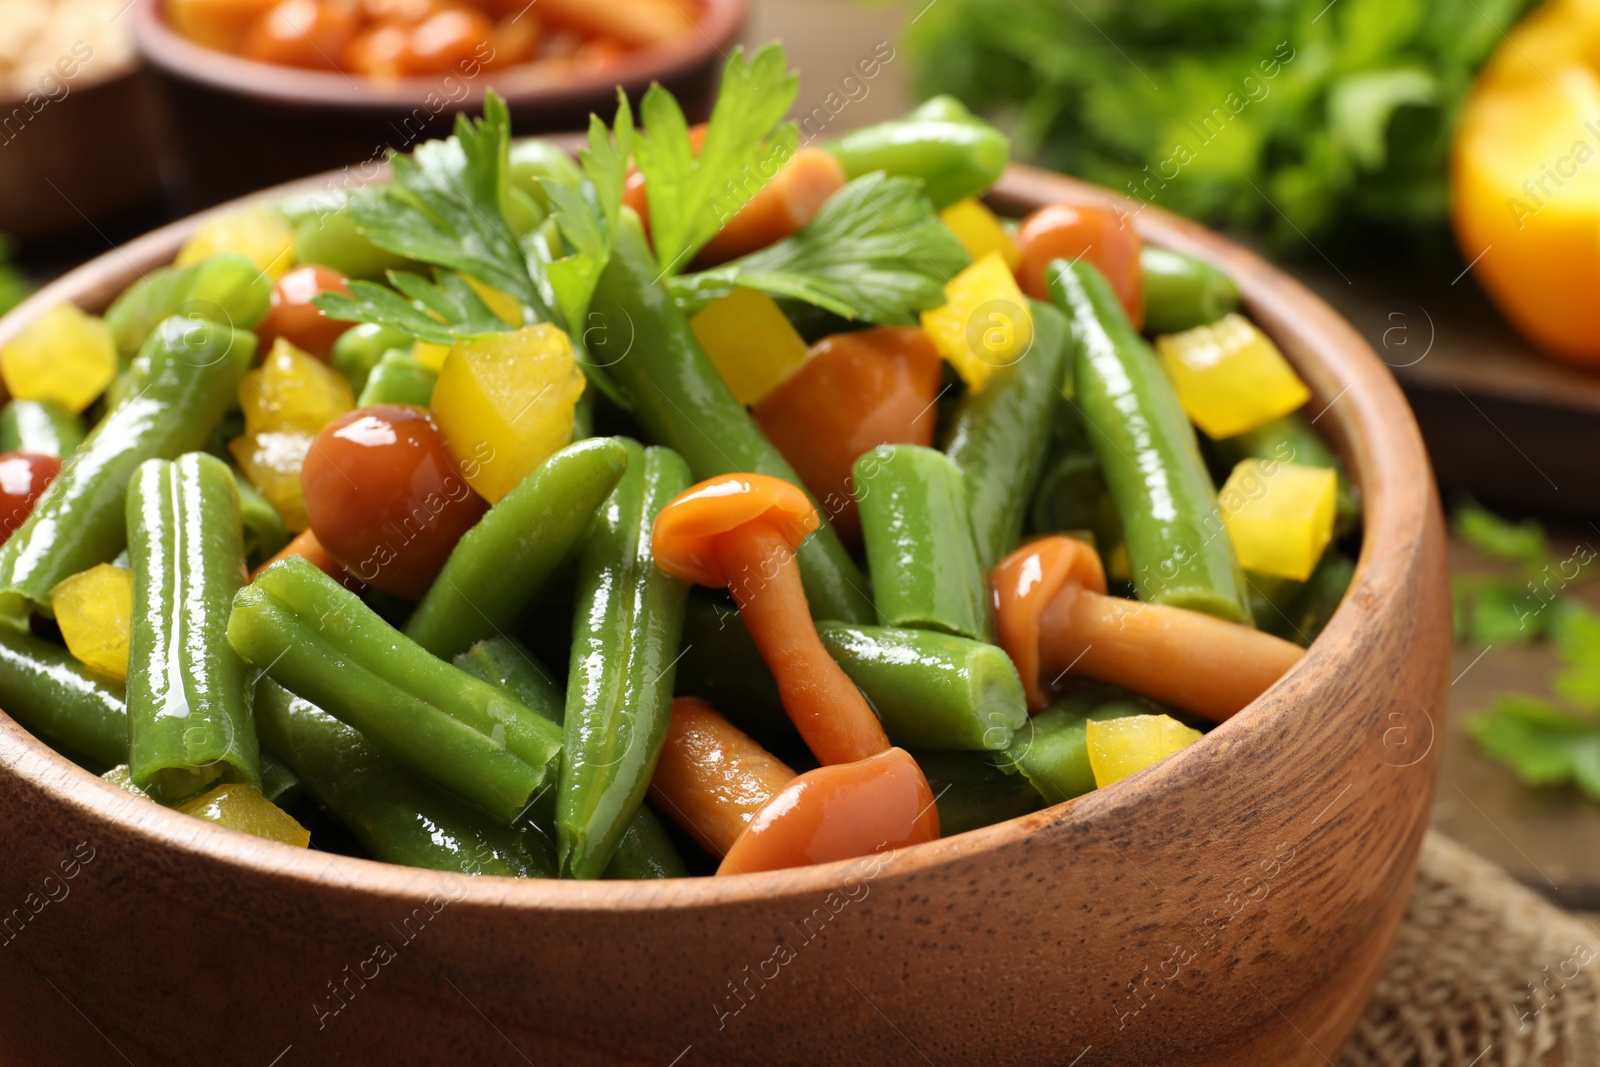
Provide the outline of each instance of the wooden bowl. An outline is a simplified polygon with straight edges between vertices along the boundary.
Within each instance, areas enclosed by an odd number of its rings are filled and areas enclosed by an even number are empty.
[[[702,14],[694,30],[661,46],[634,51],[602,69],[575,71],[541,63],[464,76],[418,77],[387,84],[340,72],[298,69],[244,59],[197,44],[174,31],[162,17],[163,0],[135,0],[134,37],[165,95],[191,198],[201,206],[334,167],[360,169],[369,179],[389,149],[405,152],[424,139],[447,135],[457,113],[478,114],[490,86],[508,100],[515,133],[528,134],[585,128],[591,111],[610,118],[620,84],[635,102],[654,80],[673,92],[692,122],[707,118],[718,73],[744,22],[747,0],[701,0]]]
[[[1446,564],[1439,507],[1420,435],[1393,379],[1359,336],[1305,288],[1249,252],[1198,226],[1148,207],[1135,220],[1149,241],[1209,258],[1238,280],[1250,313],[1277,341],[1316,393],[1310,409],[1348,463],[1365,503],[1364,540],[1352,590],[1306,657],[1258,701],[1181,754],[1104,790],[1024,818],[868,860],[738,878],[614,884],[467,878],[308,851],[243,836],[130,797],[63,759],[0,714],[0,909],[0,1045],[25,1064],[406,1064],[487,1063],[637,1064],[860,1063],[1315,1065],[1334,1060],[1370,995],[1408,898],[1435,782],[1449,661]],[[164,228],[65,277],[0,323],[0,343],[52,301],[101,307],[135,276],[170,259],[195,219]],[[1058,200],[1133,206],[1093,187],[1019,165],[992,196],[1011,212]]]

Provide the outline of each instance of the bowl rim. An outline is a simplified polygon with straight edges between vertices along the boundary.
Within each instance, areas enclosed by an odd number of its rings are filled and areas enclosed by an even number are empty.
[[[1435,491],[1421,434],[1396,381],[1364,338],[1317,295],[1251,250],[1193,221],[1089,183],[1014,163],[988,196],[1001,210],[1021,213],[1048,202],[1090,204],[1116,210],[1148,243],[1201,257],[1228,272],[1242,291],[1244,310],[1284,351],[1323,406],[1313,422],[1329,415],[1333,441],[1364,501],[1362,542],[1351,586],[1320,636],[1294,666],[1260,697],[1194,745],[1144,771],[1070,801],[947,838],[891,852],[893,878],[909,877],[954,860],[1003,849],[1039,832],[1116,816],[1178,780],[1199,773],[1219,745],[1240,734],[1271,731],[1302,708],[1292,698],[1361,645],[1352,639],[1367,621],[1385,614],[1406,590],[1366,578],[1421,550]],[[586,881],[459,874],[297,848],[206,823],[124,792],[59,754],[0,710],[0,764],[88,822],[112,820],[128,833],[200,861],[224,863],[252,877],[312,887],[336,873],[343,888],[384,899],[413,902],[441,896],[482,906],[585,913],[697,908],[824,894],[858,873],[870,857],[732,877],[697,877],[644,881]],[[337,170],[253,193],[166,225],[84,264],[41,289],[0,319],[0,345],[46,307],[65,300],[99,311],[127,284],[126,276],[169,263],[184,238],[207,219],[251,204],[302,195],[341,179]],[[573,145],[575,134],[550,139]]]
[[[576,72],[569,65],[526,63],[468,78],[452,73],[429,77],[410,77],[387,83],[338,71],[320,71],[277,65],[235,56],[191,41],[172,29],[161,13],[167,0],[134,0],[133,34],[137,50],[150,66],[167,76],[204,85],[212,89],[283,105],[377,111],[411,110],[428,106],[429,99],[438,99],[447,79],[459,77],[467,83],[467,94],[448,97],[448,106],[457,110],[476,108],[491,87],[511,104],[576,105],[610,96],[619,85],[633,93],[654,81],[672,81],[727,53],[746,21],[748,0],[700,0],[703,10],[692,31],[665,43],[631,51],[602,69]]]

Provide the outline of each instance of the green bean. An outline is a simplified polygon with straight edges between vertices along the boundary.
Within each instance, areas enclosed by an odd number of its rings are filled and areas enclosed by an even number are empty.
[[[1285,637],[1308,646],[1322,631],[1347,593],[1354,576],[1355,562],[1335,547],[1326,552],[1288,609],[1289,625]]]
[[[330,356],[330,365],[347,379],[354,394],[362,395],[371,374],[386,353],[393,349],[408,349],[412,341],[410,337],[388,327],[372,323],[354,324],[343,333],[333,345]]]
[[[456,665],[468,673],[495,686],[557,724],[564,723],[564,691],[553,681],[547,668],[513,638],[499,637],[481,642],[455,658]],[[609,879],[634,879],[676,877],[687,874],[683,861],[671,839],[647,805],[640,804],[619,840],[614,853],[601,878]],[[540,827],[553,824],[554,802],[534,804],[530,814]]]
[[[1215,322],[1240,306],[1240,294],[1236,284],[1226,273],[1198,258],[1170,250],[1147,245],[1140,251],[1143,282],[1143,329],[1150,334],[1175,333]]]
[[[293,229],[297,262],[324,265],[348,277],[371,280],[382,280],[388,270],[404,269],[415,265],[406,258],[379,248],[366,237],[345,205],[347,198],[342,191],[323,190],[309,197],[297,208],[290,204],[286,213]]]
[[[251,683],[244,663],[229,645],[226,634],[233,597],[243,584],[244,562],[239,504],[233,477],[223,462],[206,454],[188,453],[176,461],[150,460],[139,467],[128,490],[126,512],[135,609],[130,638],[127,696],[130,740],[129,766],[135,783],[166,804],[200,792],[216,781],[244,781],[260,789],[261,771],[251,704]]]
[[[1291,623],[1288,613],[1293,602],[1305,584],[1295,579],[1249,571],[1245,571],[1244,576],[1249,596],[1252,617],[1256,628],[1275,635],[1293,639],[1287,631]]]
[[[941,837],[947,837],[1025,815],[1042,807],[1040,795],[1026,778],[1002,771],[994,764],[992,756],[983,753],[941,750],[920,750],[913,753],[934,794],[939,815]]]
[[[785,749],[799,743],[799,735],[784,708],[774,679],[731,599],[722,594],[707,597],[699,589],[691,590],[686,606],[683,629],[683,653],[677,669],[677,694],[701,697],[768,750]]]
[[[580,188],[584,180],[583,173],[570,152],[546,140],[534,138],[514,141],[509,150],[508,182],[511,187],[526,194],[538,209],[548,211],[549,199],[542,182],[553,181],[574,189]]]
[[[947,435],[945,452],[965,476],[974,537],[983,574],[987,575],[1020,541],[1028,505],[1043,470],[1055,410],[1061,405],[1061,386],[1072,339],[1068,321],[1056,307],[1030,300],[1034,331],[1032,347],[1014,364],[997,372],[980,393],[966,395]]]
[[[659,271],[636,217],[623,216],[613,253],[599,280],[592,301],[587,343],[592,360],[606,369],[630,401],[633,415],[648,436],[683,455],[695,479],[742,471],[768,474],[801,486],[800,478],[761,432],[718,374],[671,298],[656,281]],[[864,623],[874,618],[865,580],[824,517],[823,526],[796,550],[813,617]]]
[[[298,802],[302,793],[302,785],[299,779],[285,763],[269,751],[261,750],[259,754],[262,778],[261,792],[266,799],[281,808],[287,808]]]
[[[835,155],[850,180],[875,171],[922,178],[929,198],[940,208],[985,191],[1002,175],[1009,161],[1009,143],[1005,135],[973,115],[953,97],[940,96],[926,102],[904,118],[854,130],[825,146]]]
[[[986,641],[990,633],[987,573],[980,562],[972,531],[967,489],[960,469],[943,454],[920,445],[883,445],[859,457],[851,471],[873,587],[876,616],[880,625],[919,627]]]
[[[128,725],[123,683],[87,669],[64,649],[24,631],[0,626],[0,707],[25,728],[53,746],[81,756],[103,768],[126,762],[128,755]]]
[[[380,404],[407,404],[424,407],[430,403],[437,374],[423,365],[406,351],[392,349],[384,354],[367,378],[358,399],[357,406],[362,408]]]
[[[547,878],[555,874],[553,849],[536,829],[502,825],[412,775],[356,730],[267,678],[258,684],[255,708],[263,746],[279,756],[300,779],[308,792],[343,824],[374,859],[453,873]]]
[[[1194,432],[1149,345],[1134,331],[1105,277],[1089,263],[1057,261],[1047,271],[1052,300],[1071,316],[1075,340],[1075,400],[1091,430],[1090,437],[1122,523],[1134,585],[1140,599],[1192,609],[1248,624],[1251,618],[1241,573],[1217,509],[1216,490],[1201,458]]]
[[[121,293],[106,312],[105,320],[123,357],[134,357],[164,322],[175,315],[189,321],[206,320],[240,331],[255,327],[269,310],[273,282],[247,257],[222,254],[188,266],[170,266],[151,271]]]
[[[108,413],[37,502],[28,518],[0,548],[0,616],[18,617],[29,608],[50,615],[49,591],[63,579],[116,556],[126,545],[124,501],[135,470],[146,458],[170,459],[202,447],[235,400],[238,386],[254,355],[255,337],[217,324],[174,317],[163,322],[151,335],[140,357],[148,359],[149,369],[140,388]]]
[[[691,484],[688,467],[675,452],[626,441],[627,463],[622,478],[601,506],[578,563],[578,583],[565,715],[566,752],[558,782],[556,831],[562,870],[578,878],[599,877],[609,862],[619,839],[643,798],[664,740],[670,710],[687,585],[655,566],[651,543],[653,524],[662,507]]]
[[[1092,452],[1067,451],[1054,458],[1045,470],[1032,504],[1030,522],[1034,533],[1070,532],[1087,532],[1093,535],[1096,548],[1103,557],[1123,542],[1121,523],[1099,467],[1099,462]]]
[[[818,633],[829,652],[872,703],[892,741],[906,748],[997,750],[1007,748],[1013,732],[1028,720],[1023,684],[1008,656],[994,645],[935,632],[883,627],[856,627],[826,622],[818,624]]]
[[[542,785],[560,749],[560,730],[499,691],[431,655],[392,628],[355,596],[303,558],[290,556],[267,569],[237,595],[228,629],[229,640],[244,658],[290,690],[357,729],[397,761],[510,825]]]
[[[409,621],[405,632],[412,640],[441,658],[450,658],[479,640],[506,631],[537,594],[552,572],[568,559],[593,522],[596,510],[617,484],[629,462],[630,450],[617,438],[590,438],[557,451],[500,500],[460,539]]]
[[[1097,721],[1151,713],[1150,706],[1130,700],[1117,699],[1101,702],[1088,702],[1078,698],[1061,701],[1037,715],[1016,732],[1008,749],[996,759],[1000,767],[1012,773],[1020,772],[1034,787],[1047,804],[1057,804],[1094,790],[1096,783],[1089,761],[1086,740],[1086,723],[1091,720]]]
[[[510,637],[499,636],[479,642],[453,658],[453,663],[463,671],[506,692],[515,700],[554,724],[560,725],[564,722],[565,689],[554,680],[549,669],[520,642]]]
[[[290,538],[280,514],[247,478],[235,471],[233,475],[240,503],[246,561],[253,566],[265,561],[287,545]]]
[[[11,400],[0,412],[0,452],[18,451],[66,459],[71,455],[83,441],[86,432],[81,419],[57,401]]]
[[[1207,439],[1211,453],[1228,472],[1242,460],[1252,458],[1336,470],[1338,482],[1335,531],[1338,537],[1354,530],[1360,519],[1360,509],[1347,472],[1339,458],[1321,437],[1302,413],[1294,412],[1249,431],[1226,439]]]

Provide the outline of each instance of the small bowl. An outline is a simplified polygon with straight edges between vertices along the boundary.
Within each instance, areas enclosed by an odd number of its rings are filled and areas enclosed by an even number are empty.
[[[485,93],[491,87],[507,100],[515,133],[531,134],[584,128],[591,112],[611,116],[620,84],[634,101],[653,81],[673,91],[691,122],[707,118],[718,73],[744,22],[747,0],[704,0],[696,29],[662,45],[630,52],[602,68],[580,71],[567,67],[536,63],[468,76],[418,77],[387,83],[337,72],[308,70],[248,60],[200,45],[171,29],[163,15],[163,0],[136,0],[133,14],[135,42],[155,74],[166,99],[191,198],[202,206],[330,168],[362,166],[368,177],[389,150],[406,151],[422,140],[447,135],[457,113],[480,114]]]
[[[871,859],[735,878],[606,883],[462,877],[303,850],[234,833],[131,797],[62,758],[0,714],[0,908],[0,1042],[18,1062],[93,1064],[509,1063],[618,1064],[872,1063],[1314,1065],[1334,1060],[1370,996],[1405,908],[1434,790],[1450,653],[1442,518],[1422,440],[1395,381],[1356,332],[1296,281],[1224,237],[1150,207],[1134,223],[1148,241],[1210,259],[1238,281],[1249,313],[1279,344],[1316,394],[1309,408],[1344,458],[1366,504],[1362,550],[1351,591],[1305,657],[1255,703],[1176,756],[1103,790],[1019,819]],[[81,267],[0,321],[0,343],[57,300],[99,310],[131,279],[168,261],[199,219],[186,219]],[[1138,208],[1095,186],[1016,165],[991,195],[999,209],[1017,213],[1058,200]]]

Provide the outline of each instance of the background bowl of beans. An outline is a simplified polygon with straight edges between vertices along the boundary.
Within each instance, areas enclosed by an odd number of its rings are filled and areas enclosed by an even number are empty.
[[[590,112],[611,113],[619,84],[635,99],[653,80],[673,91],[691,121],[705,119],[717,70],[745,18],[745,0],[324,0],[138,0],[133,17],[135,38],[167,99],[191,197],[202,205],[328,168],[345,167],[370,179],[390,149],[401,151],[448,132],[457,112],[478,113],[491,86],[507,100],[518,133],[582,128]]]

